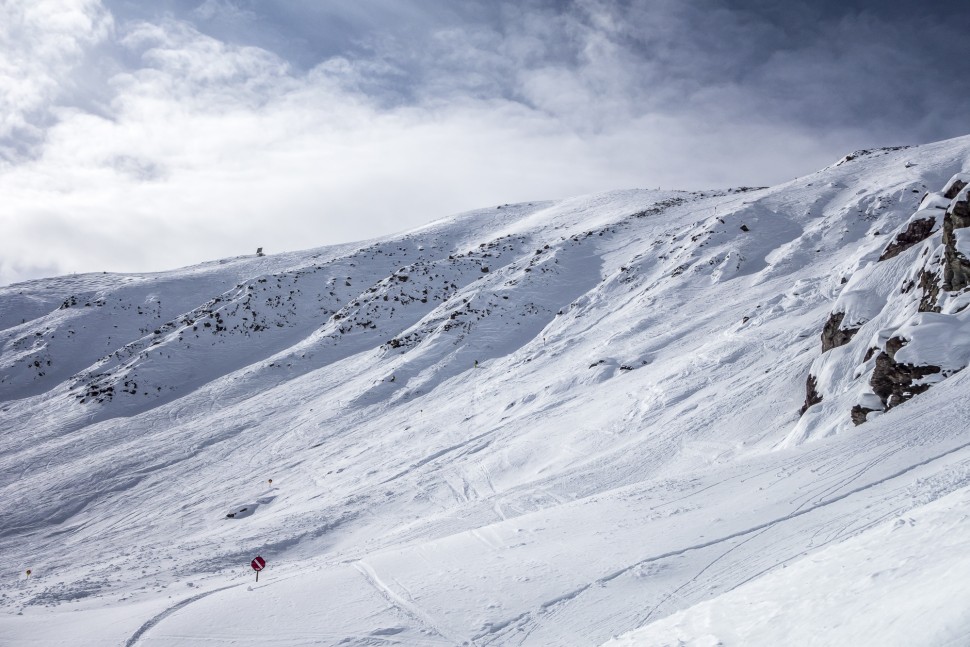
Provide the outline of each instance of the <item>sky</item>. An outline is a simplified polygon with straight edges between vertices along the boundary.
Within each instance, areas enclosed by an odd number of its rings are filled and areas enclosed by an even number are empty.
[[[261,245],[269,254],[366,239],[416,227],[448,215],[481,207],[627,188],[697,189],[775,184],[821,168],[857,148],[924,143],[970,133],[970,80],[960,72],[970,50],[964,31],[970,8],[961,2],[704,0],[285,0],[0,0],[0,285],[76,271],[155,271],[254,252]]]

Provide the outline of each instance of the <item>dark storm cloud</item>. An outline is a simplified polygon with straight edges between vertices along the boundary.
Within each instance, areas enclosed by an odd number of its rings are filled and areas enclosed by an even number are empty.
[[[699,37],[692,40],[701,67],[722,72],[748,95],[748,104],[758,103],[775,119],[788,119],[811,128],[847,126],[869,132],[875,139],[900,138],[913,142],[965,134],[964,116],[970,106],[970,81],[954,71],[970,52],[970,43],[962,33],[970,15],[970,5],[954,2],[776,2],[727,0],[722,3],[710,2],[695,10],[717,18],[708,22],[709,33],[732,33],[746,55],[738,57],[718,46],[716,35],[712,44]],[[731,25],[727,32],[718,30],[719,25]]]
[[[511,99],[580,124],[590,125],[590,112],[603,115],[607,123],[621,113],[632,117],[661,112],[697,113],[716,123],[741,119],[766,120],[810,129],[853,128],[881,139],[920,141],[962,134],[970,98],[970,81],[953,72],[958,60],[966,60],[970,47],[963,33],[970,11],[966,2],[908,2],[721,0],[597,0],[508,2],[424,0],[358,0],[352,3],[322,3],[314,1],[260,2],[253,0],[162,0],[152,3],[117,0],[108,3],[118,17],[147,19],[170,15],[193,22],[202,32],[228,42],[258,46],[274,52],[302,71],[338,56],[356,62],[354,83],[374,99],[396,104],[462,96]],[[569,86],[541,89],[553,73]],[[555,101],[549,92],[568,93],[574,101]],[[589,101],[589,111],[574,104]]]

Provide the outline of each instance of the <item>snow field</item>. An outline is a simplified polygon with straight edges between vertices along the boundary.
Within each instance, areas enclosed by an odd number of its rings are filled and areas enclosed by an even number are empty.
[[[966,166],[969,144],[963,139],[855,159],[770,190],[688,192],[629,191],[489,209],[454,217],[408,234],[354,246],[228,261],[141,277],[70,277],[0,288],[0,432],[0,552],[8,557],[0,573],[18,586],[0,592],[0,633],[9,644],[175,645],[218,644],[596,645],[645,625],[662,640],[680,630],[690,640],[733,639],[723,623],[699,625],[692,609],[715,609],[763,582],[780,588],[787,571],[856,537],[863,542],[883,525],[966,485],[968,450],[960,398],[966,376],[958,372],[907,403],[856,428],[847,421],[852,398],[831,391],[798,422],[810,368],[831,365],[832,384],[859,362],[851,343],[819,358],[821,325],[839,306],[875,330],[893,316],[869,306],[890,300],[885,278],[902,280],[915,249],[873,266],[894,232],[907,223],[923,195]],[[690,624],[650,626],[686,608]],[[248,564],[257,553],[268,561],[257,585]],[[877,583],[856,613],[877,613]],[[52,360],[42,376],[32,361]],[[902,555],[915,534],[897,544]],[[824,641],[824,617],[814,616]]]

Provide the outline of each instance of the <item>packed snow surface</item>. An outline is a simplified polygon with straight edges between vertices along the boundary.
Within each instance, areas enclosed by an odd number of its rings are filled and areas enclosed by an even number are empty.
[[[766,645],[805,644],[905,646],[916,645],[966,645],[970,630],[970,617],[961,603],[970,571],[970,489],[964,487],[934,503],[914,509],[850,539],[821,550],[722,595],[606,643],[610,647],[644,647],[674,645]],[[964,475],[963,483],[970,481],[970,474]]]
[[[919,209],[946,209],[943,199],[923,200],[970,166],[970,137],[914,148],[859,151],[828,168],[778,187],[685,192],[636,190],[490,208],[449,218],[409,233],[361,243],[285,254],[234,258],[163,273],[58,277],[0,288],[0,573],[0,641],[4,645],[392,645],[811,644],[965,644],[970,626],[960,590],[965,579],[970,448],[965,407],[967,346],[960,307],[940,313],[887,313],[921,249],[879,262],[885,247]],[[929,390],[856,428],[847,409],[865,394],[856,373],[867,343],[892,323],[901,336],[914,326],[939,328],[900,351],[916,364],[939,359],[948,367]],[[832,312],[845,313],[844,326],[862,326],[859,340],[821,356],[821,328]],[[810,369],[827,379],[822,401],[799,418]],[[268,562],[257,581],[249,563],[258,554]]]

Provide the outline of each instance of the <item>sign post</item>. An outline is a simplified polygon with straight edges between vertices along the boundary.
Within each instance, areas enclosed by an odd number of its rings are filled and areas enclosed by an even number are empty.
[[[257,556],[252,560],[251,565],[254,571],[256,571],[256,582],[258,582],[259,573],[265,566],[265,560],[261,556]]]

